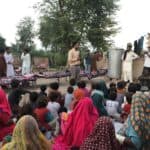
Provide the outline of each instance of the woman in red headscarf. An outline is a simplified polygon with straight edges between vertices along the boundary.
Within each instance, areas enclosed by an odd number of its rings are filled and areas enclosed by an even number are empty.
[[[4,137],[12,133],[14,127],[14,123],[13,122],[10,118],[11,118],[11,111],[10,106],[6,97],[6,96],[5,92],[1,89],[0,90],[0,141],[2,141]]]
[[[74,147],[79,148],[83,142],[91,132],[92,131],[96,121],[97,121],[98,117],[99,116],[97,111],[93,104],[91,99],[89,98],[83,98],[83,99],[79,101],[79,102],[76,106],[72,113],[70,115],[67,121],[68,122],[66,127],[65,132],[63,136],[59,136],[55,141],[55,143],[53,146],[53,150],[69,150]]]

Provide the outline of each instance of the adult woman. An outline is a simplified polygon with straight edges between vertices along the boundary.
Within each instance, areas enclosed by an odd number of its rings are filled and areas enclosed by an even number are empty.
[[[108,97],[108,89],[104,80],[100,80],[98,84],[98,87],[97,87],[100,92],[101,90],[104,94],[104,98],[107,99]]]
[[[68,119],[64,135],[57,138],[54,145],[53,146],[53,150],[58,150],[58,149],[62,150],[69,149],[73,147],[77,147],[79,148],[85,139],[91,132],[94,126],[97,119],[98,119],[98,115],[97,111],[93,105],[91,99],[87,98],[83,98],[77,105],[74,110],[70,115]]]
[[[2,150],[50,150],[50,145],[43,135],[42,134],[39,129],[36,120],[32,117],[28,115],[27,115],[23,117],[18,121],[13,133],[12,140],[11,142],[7,144],[2,147]]]
[[[81,147],[80,150],[121,150],[121,148],[118,141],[117,140],[115,136],[115,130],[111,120],[109,119],[111,118],[105,117],[100,117],[97,121],[97,122],[92,132],[84,142]]]
[[[94,106],[96,107],[98,112],[100,116],[107,116],[108,115],[106,110],[104,106],[104,93],[101,91],[100,91],[98,86],[100,85],[97,83],[93,83],[92,86],[92,91],[91,96]]]
[[[133,60],[139,57],[138,56],[138,55],[132,51],[132,45],[133,44],[129,43],[127,45],[127,50],[124,52],[123,57],[123,75],[124,81],[128,82],[127,81],[133,82],[133,77],[132,73],[133,69],[132,70],[133,66],[132,68],[133,62]]]
[[[0,141],[7,135],[12,133],[14,126],[14,124],[12,120],[11,119],[11,111],[10,106],[6,97],[6,96],[5,92],[1,89],[0,90]]]
[[[150,99],[148,95],[141,93],[143,92],[138,92],[133,96],[131,109],[131,113],[129,118],[128,119],[128,126],[126,129],[125,135],[127,136],[127,137],[124,142],[126,144],[134,149],[141,150],[139,149],[145,148],[143,149],[148,149],[150,146],[150,142],[149,144],[150,138]]]

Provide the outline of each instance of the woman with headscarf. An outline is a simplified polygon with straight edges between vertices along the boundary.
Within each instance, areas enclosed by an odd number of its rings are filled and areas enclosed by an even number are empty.
[[[100,117],[97,121],[94,128],[92,132],[84,142],[81,147],[80,150],[121,150],[121,149],[120,145],[115,136],[115,131],[114,127],[110,118],[106,117]]]
[[[80,100],[82,100],[85,96],[84,91],[81,89],[77,88],[73,93],[73,96],[74,98],[71,104],[71,110],[73,110]]]
[[[12,116],[10,106],[6,97],[6,96],[5,92],[1,89],[0,90],[0,141],[2,141],[5,136],[12,133],[14,126],[13,120],[11,118],[11,114]]]
[[[45,138],[40,131],[38,127],[38,125],[36,121],[32,116],[27,115],[23,117],[18,121],[16,126],[13,132],[13,134],[11,142],[7,144],[2,147],[2,150],[49,150],[51,149],[50,144]]]
[[[127,138],[124,140],[124,144],[130,146],[134,149],[141,150],[142,148],[145,150],[146,150],[150,148],[150,97],[147,95],[141,92],[139,92],[134,95],[132,100],[131,111],[130,115],[128,119],[128,125],[126,129],[125,134]]]
[[[68,122],[66,127],[64,135],[59,137],[55,140],[55,144],[53,146],[53,150],[68,150],[75,147],[78,148],[80,147],[83,142],[91,132],[92,131],[96,121],[97,121],[98,117],[98,115],[97,111],[92,103],[92,100],[88,98],[83,98],[83,99],[79,101],[79,102],[73,111],[69,116],[68,120],[66,121]]]
[[[104,80],[100,80],[98,84],[98,87],[97,87],[99,91],[103,92],[105,100],[106,99],[108,98],[108,89]]]
[[[92,85],[92,89],[91,96],[93,103],[97,110],[99,114],[99,116],[107,116],[108,114],[104,106],[104,93],[103,92],[99,90],[99,84],[97,83],[93,83]]]

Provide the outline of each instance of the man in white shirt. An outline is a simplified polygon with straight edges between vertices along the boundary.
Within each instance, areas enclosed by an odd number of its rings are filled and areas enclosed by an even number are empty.
[[[4,55],[5,61],[7,66],[7,70],[6,73],[7,77],[11,77],[15,76],[15,73],[13,64],[14,60],[13,56],[11,52],[11,49],[8,47],[6,47],[6,51]]]
[[[129,43],[127,45],[127,50],[124,52],[123,57],[123,75],[124,81],[128,82],[127,81],[133,82],[133,60],[138,58],[139,56],[135,53],[132,51],[132,45],[133,44]]]
[[[144,75],[150,75],[150,45],[148,48],[148,52],[145,52],[145,56],[144,69]]]
[[[68,64],[70,68],[72,77],[73,78],[77,81],[79,80],[80,72],[80,51],[78,50],[79,48],[79,43],[77,42],[76,41],[73,45],[72,49],[69,50],[68,55]]]
[[[25,75],[30,74],[31,70],[31,57],[28,49],[25,49],[21,56],[22,64],[22,75]]]

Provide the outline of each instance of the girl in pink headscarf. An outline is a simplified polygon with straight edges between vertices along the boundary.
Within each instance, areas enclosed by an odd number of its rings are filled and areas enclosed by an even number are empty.
[[[96,121],[97,121],[98,117],[99,116],[97,111],[93,104],[91,99],[87,98],[83,98],[76,106],[72,113],[70,115],[67,121],[67,124],[64,135],[62,136],[60,136],[55,139],[55,143],[53,146],[53,150],[69,150],[74,147],[75,147],[79,148],[83,142],[91,132],[92,131]]]

